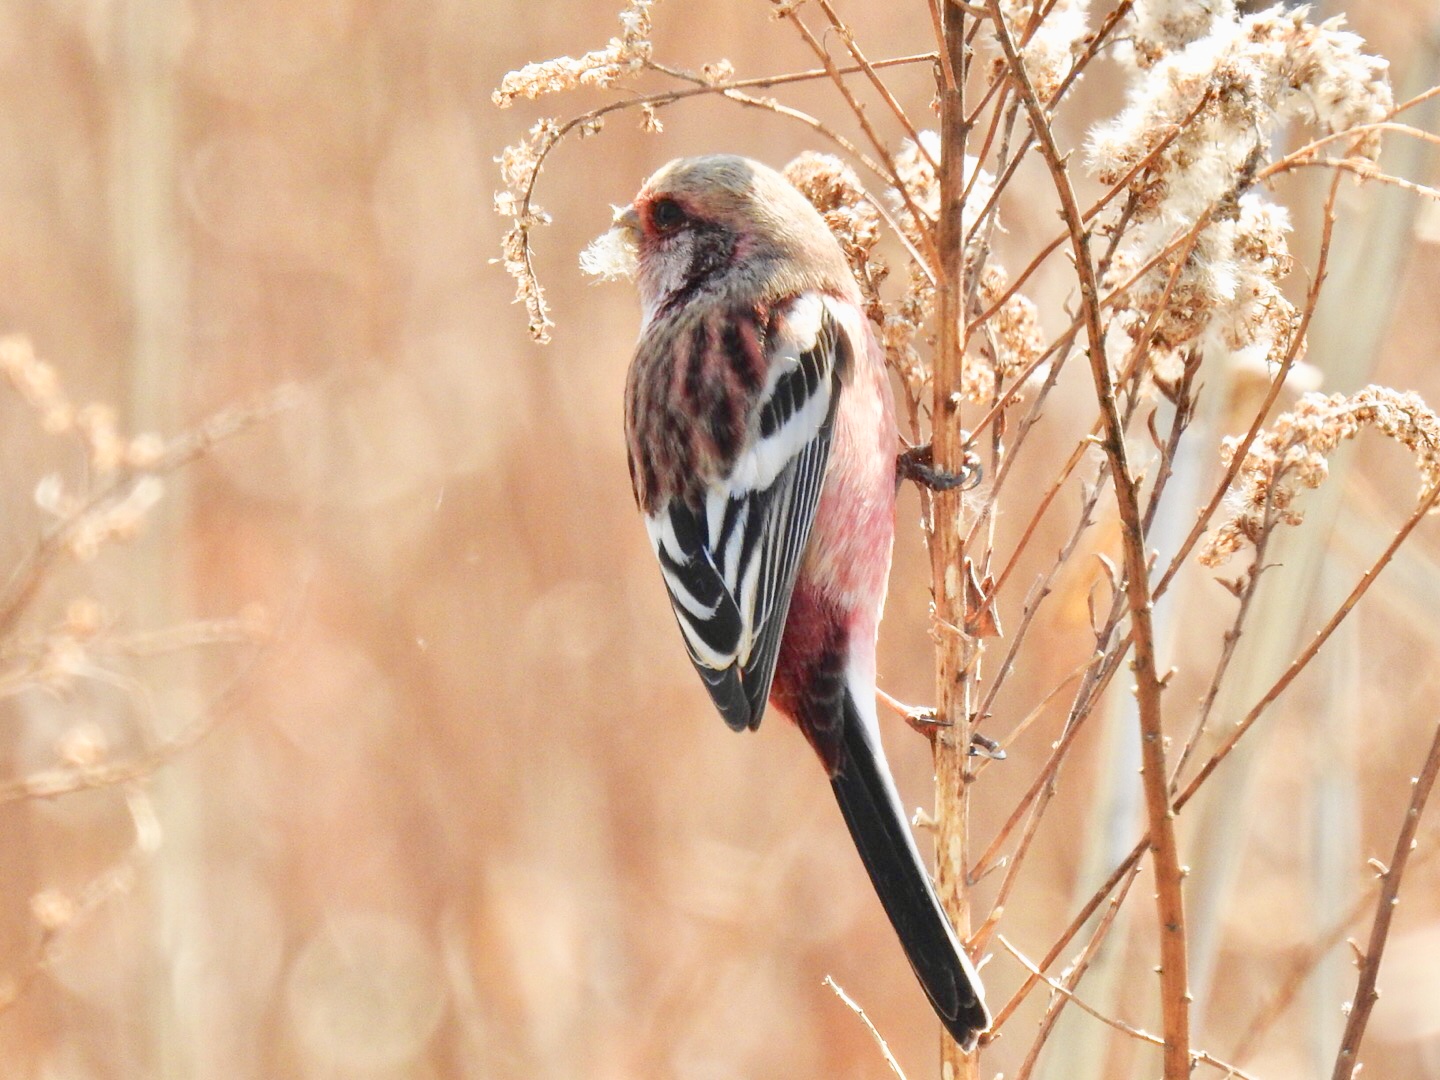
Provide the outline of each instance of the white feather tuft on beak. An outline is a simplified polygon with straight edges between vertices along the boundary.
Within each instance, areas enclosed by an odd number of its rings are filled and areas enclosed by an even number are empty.
[[[591,242],[580,254],[579,261],[582,272],[606,280],[634,277],[638,261],[638,225],[633,208],[614,207],[614,226]]]

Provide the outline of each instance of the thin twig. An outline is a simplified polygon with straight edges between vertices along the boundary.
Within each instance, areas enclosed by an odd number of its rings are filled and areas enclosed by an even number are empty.
[[[999,942],[1028,972],[1042,980],[1054,991],[1070,1001],[1086,1013],[1127,1036],[1155,1046],[1163,1046],[1165,1042],[1161,1038],[1103,1013],[1080,998],[1071,987],[1047,976],[1027,957],[1002,935],[998,935]],[[1206,1052],[1197,1050],[1192,1053],[1195,1061],[1225,1071],[1228,1076],[1243,1080],[1255,1080],[1250,1075]]]
[[[1138,863],[1136,869],[1120,892],[1116,895],[1095,927],[1089,939],[1066,973],[1066,986],[1072,990],[1083,977],[1114,925],[1129,889],[1138,873]],[[1049,1001],[1039,1026],[1039,1030],[1027,1051],[1027,1055],[1016,1074],[1016,1080],[1029,1080],[1050,1037],[1069,998],[1065,996],[1056,996]],[[1044,976],[1030,975],[1031,980]]]
[[[1440,501],[1439,488],[1417,506],[1387,547],[1370,567],[1310,643],[1296,658],[1282,675],[1232,730],[1230,735],[1183,790],[1174,799],[1175,812],[1183,809],[1253,725],[1309,664],[1344,619],[1374,583],[1379,574],[1418,525]],[[1050,967],[1123,879],[1137,867],[1151,840],[1147,832],[1118,864],[1109,877],[1089,898],[1059,937],[1041,962],[1042,969]],[[1034,981],[1028,981],[996,1016],[996,1027],[1013,1011],[1033,987]]]
[[[261,396],[250,404],[223,409],[171,440],[154,463],[145,468],[119,471],[107,484],[90,495],[78,508],[52,527],[13,570],[0,597],[0,638],[8,637],[39,591],[47,572],[62,556],[78,530],[92,515],[102,512],[103,508],[121,503],[143,478],[168,475],[195,460],[217,444],[244,432],[281,411],[295,407],[301,398],[295,385],[285,384]]]
[[[820,6],[841,38],[855,63],[866,76],[872,86],[885,102],[932,169],[938,166],[921,142],[917,131],[903,107],[877,72],[876,66],[867,59],[856,42],[852,30],[840,18],[829,0],[818,0]]]
[[[850,997],[847,992],[827,973],[823,981],[847,1007],[859,1017],[876,1043],[887,1065],[899,1080],[906,1080],[904,1072],[890,1050],[885,1040],[878,1031],[862,1007]]]
[[[1370,934],[1360,968],[1356,990],[1331,1080],[1351,1080],[1359,1068],[1358,1052],[1372,1009],[1379,996],[1376,984],[1395,909],[1398,903],[1401,879],[1414,847],[1415,836],[1427,801],[1440,770],[1440,725],[1438,723],[1420,774],[1412,780],[1412,796],[1398,833],[1390,864],[1382,875],[1382,885]]]
[[[818,39],[799,15],[797,7],[784,8],[784,17],[794,25],[803,39],[821,61],[833,82],[851,110],[884,166],[886,180],[900,196],[917,227],[915,231],[926,251],[927,261],[941,274],[943,263],[928,226],[929,218],[915,202],[908,186],[902,182],[887,144],[872,125],[864,108],[845,82],[840,71],[822,42]]]
[[[1099,290],[1086,232],[1065,164],[1049,125],[1049,121],[1006,27],[997,0],[989,0],[996,35],[1030,117],[1031,126],[1051,174],[1072,241],[1084,315],[1092,377],[1105,424],[1104,447],[1111,464],[1111,480],[1121,525],[1144,773],[1142,777],[1149,820],[1160,939],[1160,971],[1166,1080],[1186,1080],[1190,1067],[1188,967],[1182,888],[1183,874],[1179,860],[1169,788],[1161,705],[1162,686],[1156,667],[1150,586],[1135,478],[1131,472],[1101,327]]]
[[[1323,934],[1307,943],[1299,956],[1291,962],[1284,978],[1264,1005],[1254,1013],[1230,1056],[1238,1062],[1247,1060],[1262,1037],[1296,999],[1303,985],[1328,952],[1344,940],[1349,929],[1358,921],[1373,902],[1373,897],[1367,892],[1357,897],[1351,908]]]

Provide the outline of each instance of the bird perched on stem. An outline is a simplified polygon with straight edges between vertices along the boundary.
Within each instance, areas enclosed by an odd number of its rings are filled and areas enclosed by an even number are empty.
[[[627,383],[625,421],[632,484],[691,660],[725,721],[735,731],[757,728],[768,700],[795,722],[822,760],[859,854],[920,982],[948,1032],[967,1049],[990,1023],[979,979],[939,904],[911,832],[882,750],[875,707],[876,638],[888,580],[894,527],[897,433],[883,354],[862,312],[861,296],[839,246],[808,201],[776,171],[738,156],[676,159],[651,177],[612,229],[633,251],[644,322]]]

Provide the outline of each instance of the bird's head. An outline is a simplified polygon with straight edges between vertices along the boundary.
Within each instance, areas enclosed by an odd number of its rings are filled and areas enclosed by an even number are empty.
[[[674,159],[646,181],[632,203],[616,212],[614,230],[635,253],[635,276],[648,322],[673,302],[706,292],[722,299],[732,292],[736,299],[771,300],[813,288],[848,296],[856,289],[841,251],[814,207],[780,173],[752,160],[728,154]]]

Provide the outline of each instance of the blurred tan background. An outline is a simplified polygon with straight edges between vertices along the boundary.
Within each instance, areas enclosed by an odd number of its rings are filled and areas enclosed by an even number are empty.
[[[820,982],[829,973],[864,1006],[913,1079],[935,1075],[937,1028],[894,943],[804,741],[774,717],[751,737],[727,732],[689,669],[630,499],[621,439],[621,390],[638,316],[629,286],[582,282],[575,255],[655,166],[680,153],[730,149],[780,164],[818,142],[801,126],[705,100],[666,110],[658,137],[622,114],[596,139],[559,148],[537,194],[557,223],[535,237],[557,324],[550,347],[533,347],[500,267],[494,157],[539,115],[570,115],[605,99],[577,96],[495,111],[490,90],[522,62],[600,47],[618,28],[611,3],[58,0],[0,7],[0,331],[28,334],[76,400],[112,403],[125,431],[173,433],[288,381],[301,386],[301,404],[222,444],[175,478],[139,539],[51,573],[15,639],[40,640],[78,597],[101,604],[114,639],[263,608],[273,634],[257,657],[244,645],[92,649],[84,675],[60,691],[32,688],[0,697],[0,757],[7,782],[56,766],[82,737],[110,761],[147,754],[207,716],[215,728],[144,782],[0,805],[0,1078],[582,1078],[883,1077],[888,1071],[861,1024]],[[1331,906],[1348,908],[1390,846],[1436,712],[1437,535],[1433,524],[1257,737],[1238,887],[1221,898],[1214,973],[1197,1009],[1199,1042],[1222,1056],[1323,926],[1314,861],[1343,832]],[[1376,325],[1377,337],[1326,387],[1349,390],[1373,377],[1440,401],[1435,221],[1408,203],[1378,282],[1363,224],[1381,203],[1367,191],[1347,195],[1359,293],[1331,297],[1339,323]],[[1413,867],[1365,1054],[1368,1076],[1440,1076],[1440,860]],[[1102,877],[1086,823],[1116,766],[1100,729],[1084,738],[1001,930],[1039,956]],[[814,65],[758,1],[657,5],[657,55],[681,66],[728,57],[742,77]],[[50,472],[81,488],[87,468],[72,442],[46,435],[9,389],[0,394],[4,576],[46,522],[31,493]],[[1414,474],[1395,450],[1363,447],[1322,564],[1352,582],[1410,506]],[[881,683],[904,701],[928,701],[927,575],[914,494],[904,496]],[[996,714],[1001,735],[1090,650],[1084,601],[1094,560],[1064,577]],[[1335,982],[1290,1010],[1248,1063],[1262,1077],[1307,1076],[1353,982],[1344,947],[1333,951]],[[1433,13],[1420,3],[1355,6],[1352,21],[1404,78],[1429,58]],[[1151,1075],[1155,1060],[1082,1018],[1056,1036],[1050,1075]],[[976,839],[987,842],[1045,755],[1064,712],[1055,706],[978,789]],[[1140,879],[1132,938],[1116,937],[1118,1014],[1153,1027],[1149,885]],[[1172,647],[1184,707],[1203,689],[1231,601],[1198,573],[1183,613],[1209,635],[1198,654]],[[930,48],[924,5],[844,5],[872,58]],[[1007,203],[1002,252],[1033,250],[1055,227],[1037,170]],[[1013,490],[1043,485],[1086,417],[1061,399]],[[899,722],[886,734],[907,803],[929,805],[929,748]],[[1043,1003],[1038,993],[986,1058],[986,1074],[1016,1069]],[[1069,527],[1070,497],[1001,607],[1007,624]],[[1309,585],[1275,577],[1284,625],[1315,628]],[[1064,325],[1065,277],[1057,264],[1035,290],[1051,332]],[[929,71],[897,71],[892,85],[918,118],[927,110]],[[1089,75],[1079,117],[1119,100],[1113,68]],[[1022,974],[1004,954],[988,967],[992,1001],[1004,1002]],[[824,86],[802,86],[785,100],[838,118]],[[1357,781],[1338,804],[1314,795],[1337,770]],[[1019,497],[999,529],[1002,554],[1030,511]],[[1314,227],[1301,224],[1296,255],[1312,263]],[[1138,819],[1126,816],[1114,833],[1128,848]]]

